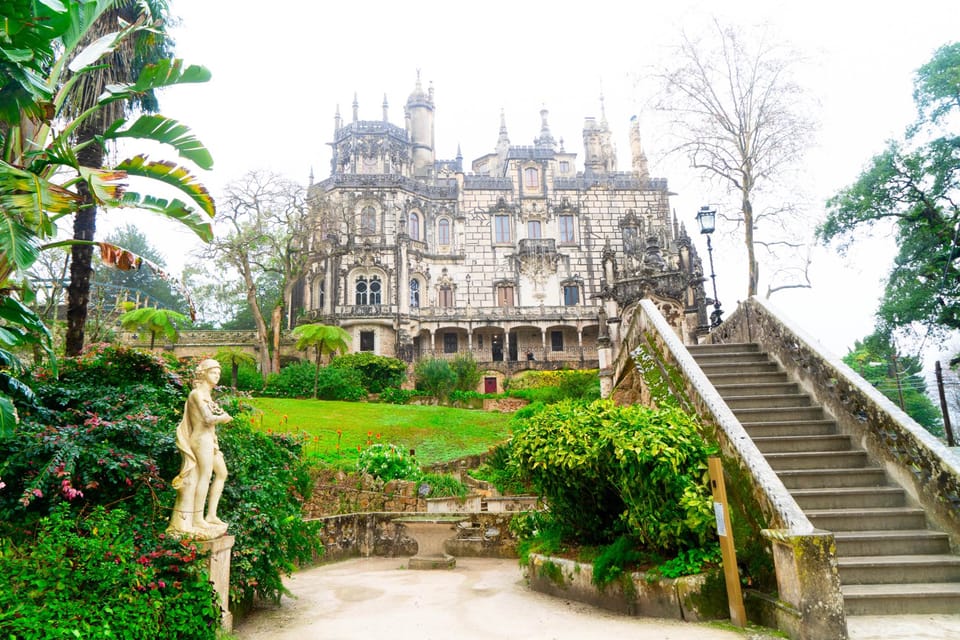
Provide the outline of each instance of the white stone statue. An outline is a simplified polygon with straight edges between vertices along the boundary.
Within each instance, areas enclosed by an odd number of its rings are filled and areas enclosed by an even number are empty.
[[[219,448],[216,427],[233,419],[211,398],[211,391],[220,379],[221,367],[216,360],[208,359],[202,361],[197,367],[195,384],[186,401],[182,419],[176,431],[177,446],[181,453],[182,463],[180,473],[171,483],[178,492],[167,532],[175,535],[200,539],[212,539],[222,536],[226,531],[228,525],[217,517],[217,509],[227,476],[227,471],[223,455]],[[204,510],[205,503],[207,508],[205,517]]]

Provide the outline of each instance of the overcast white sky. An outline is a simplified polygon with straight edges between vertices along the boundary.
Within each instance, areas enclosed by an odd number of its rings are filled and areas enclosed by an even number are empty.
[[[311,170],[318,181],[329,175],[329,149],[335,108],[348,120],[355,91],[359,100],[359,119],[379,119],[385,93],[392,123],[403,125],[403,105],[414,86],[417,70],[435,87],[437,156],[453,159],[459,143],[466,163],[494,149],[502,107],[512,144],[530,144],[539,131],[541,106],[549,109],[551,132],[582,160],[582,124],[585,116],[600,116],[600,90],[624,170],[629,168],[628,119],[638,114],[652,174],[669,179],[677,214],[692,231],[697,208],[711,200],[710,187],[687,169],[682,159],[662,159],[647,103],[651,96],[639,78],[649,65],[661,63],[681,28],[697,31],[714,15],[724,22],[749,27],[765,23],[810,59],[803,80],[821,106],[819,139],[804,165],[815,207],[810,211],[811,228],[823,216],[823,199],[854,180],[867,161],[913,119],[912,74],[939,46],[960,38],[960,14],[955,0],[782,2],[775,0],[676,1],[651,3],[599,0],[588,2],[383,2],[330,3],[301,0],[171,0],[172,12],[183,21],[175,31],[178,56],[211,69],[212,82],[173,89],[161,95],[161,111],[188,124],[212,152],[216,168],[201,177],[216,197],[228,182],[255,168],[269,169],[306,183]],[[873,327],[872,317],[891,256],[890,240],[879,239],[842,260],[823,248],[814,252],[813,289],[775,294],[771,302],[838,356]],[[738,243],[718,233],[713,244],[720,298],[728,314],[746,289]],[[194,238],[167,222],[150,220],[145,224],[175,275],[181,271]],[[127,219],[113,213],[100,225],[103,233]]]

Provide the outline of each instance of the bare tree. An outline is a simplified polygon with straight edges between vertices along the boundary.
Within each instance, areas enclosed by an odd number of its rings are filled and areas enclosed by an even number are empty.
[[[653,73],[662,87],[653,106],[669,116],[668,134],[672,140],[671,151],[685,154],[691,165],[738,197],[739,214],[725,217],[742,225],[748,264],[748,295],[756,295],[759,281],[758,247],[763,247],[781,263],[780,254],[791,251],[799,256],[799,269],[789,270],[790,282],[770,287],[768,293],[784,288],[807,287],[805,240],[794,231],[802,216],[796,204],[775,195],[784,186],[778,182],[801,160],[815,129],[804,90],[792,79],[792,68],[799,58],[764,30],[752,42],[745,33],[716,22],[705,38],[694,39],[685,33],[666,66]],[[765,204],[759,201],[761,192],[768,196]],[[762,227],[765,237],[758,239]]]
[[[271,344],[278,341],[283,307],[291,292],[305,272],[311,259],[309,239],[315,235],[312,228],[315,223],[306,206],[306,191],[302,186],[275,174],[262,171],[252,171],[228,186],[219,206],[215,223],[215,239],[202,250],[201,256],[208,261],[224,262],[241,275],[246,298],[254,319],[258,340],[261,373],[266,376],[278,368],[278,354],[271,360]],[[272,275],[280,280],[281,290],[278,299],[267,302],[268,308],[263,309],[257,294],[258,279],[264,275]],[[273,339],[266,320],[272,315]]]

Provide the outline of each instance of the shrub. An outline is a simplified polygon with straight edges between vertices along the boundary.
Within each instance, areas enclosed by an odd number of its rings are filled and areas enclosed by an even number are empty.
[[[454,386],[455,390],[463,392],[474,392],[479,384],[481,377],[481,372],[477,363],[471,354],[470,353],[458,354],[450,363],[450,368],[455,376],[455,382]]]
[[[254,366],[241,364],[238,369],[237,382],[237,390],[242,391],[248,391],[257,392],[262,390],[264,386],[264,379]]]
[[[363,450],[358,459],[357,468],[359,472],[369,474],[384,481],[399,479],[416,479],[420,474],[420,470],[415,460],[405,454],[404,450],[393,444],[374,444]]]
[[[366,394],[360,375],[355,369],[323,367],[317,372],[315,364],[304,361],[281,368],[280,372],[269,376],[263,391],[264,395],[276,397],[301,398],[313,398],[314,379],[317,375],[317,399],[354,401],[364,398]]]
[[[355,370],[359,375],[361,384],[368,393],[380,393],[388,387],[399,387],[406,378],[407,365],[399,359],[377,355],[367,352],[360,352],[336,356],[329,366],[333,368]]]
[[[440,359],[426,359],[418,362],[415,367],[416,383],[416,388],[425,391],[445,403],[449,395],[456,385],[456,375],[446,360]]]
[[[485,463],[478,468],[470,472],[471,477],[492,483],[502,495],[520,495],[530,493],[531,489],[522,477],[520,468],[511,462],[510,454],[512,440],[493,447],[486,458]]]
[[[5,586],[0,592],[0,636],[24,639],[55,637],[106,637],[133,640],[158,638],[215,639],[221,611],[208,578],[197,559],[197,550],[192,544],[152,534],[138,526],[138,519],[121,509],[106,510],[102,505],[81,518],[67,504],[61,503],[41,522],[35,539],[9,547],[0,554],[0,580]]]
[[[669,552],[703,546],[714,535],[712,501],[708,490],[706,457],[714,451],[700,438],[692,418],[675,408],[656,410],[641,406],[618,407],[608,400],[587,404],[565,401],[547,406],[527,419],[515,421],[511,458],[549,504],[553,520],[573,539],[586,544],[610,543],[623,533],[633,535],[650,551]]]
[[[423,392],[416,390],[408,390],[390,387],[385,389],[378,395],[381,402],[393,404],[408,404],[414,398],[423,395]]]
[[[428,498],[443,497],[464,497],[468,495],[469,491],[468,487],[454,476],[448,474],[430,473],[425,473],[420,476],[418,480],[419,484],[419,491]],[[423,489],[426,484],[426,490]]]

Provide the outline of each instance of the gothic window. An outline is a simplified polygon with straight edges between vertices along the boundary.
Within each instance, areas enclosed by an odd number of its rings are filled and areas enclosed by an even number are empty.
[[[449,308],[453,307],[453,289],[448,286],[442,286],[439,290],[439,306],[443,308]]]
[[[514,286],[501,286],[497,288],[497,303],[499,307],[514,307]]]
[[[511,242],[510,223],[509,216],[505,215],[497,215],[494,217],[495,227],[495,243],[507,243]]]
[[[538,220],[530,220],[527,224],[527,234],[528,238],[533,239],[541,239],[541,222]]]
[[[524,170],[524,184],[525,188],[539,188],[539,172],[536,168],[530,167],[525,169]]]
[[[420,240],[420,216],[416,213],[411,213],[409,221],[409,234],[411,239],[418,241]]]
[[[579,287],[576,285],[565,285],[563,288],[564,306],[574,306],[579,304]]]
[[[371,352],[375,350],[375,335],[374,331],[360,331],[360,352]]]
[[[556,352],[557,351],[563,351],[564,347],[563,332],[560,330],[551,331],[551,350]]]
[[[565,161],[560,161],[559,165],[560,169],[560,172],[564,174],[568,173],[570,168],[569,162],[564,160]]]
[[[444,218],[439,220],[437,230],[437,236],[438,244],[442,246],[450,245],[450,223],[448,219]]]
[[[361,212],[361,234],[367,235],[376,233],[376,210],[370,206],[365,206]]]
[[[419,281],[415,279],[411,279],[409,284],[410,296],[410,308],[420,308],[420,285]]]
[[[574,217],[571,215],[560,215],[559,220],[560,242],[566,244],[575,242],[574,229]]]
[[[443,337],[443,345],[444,353],[457,353],[458,349],[458,335],[455,333],[445,333]]]
[[[355,286],[355,305],[366,305],[368,298],[368,287],[366,278],[362,276],[357,278]]]
[[[381,304],[381,284],[379,276],[371,276],[369,283],[369,304],[373,305],[377,305]]]
[[[325,299],[325,281],[322,273],[318,278],[315,290],[316,292],[314,308],[323,308]]]

